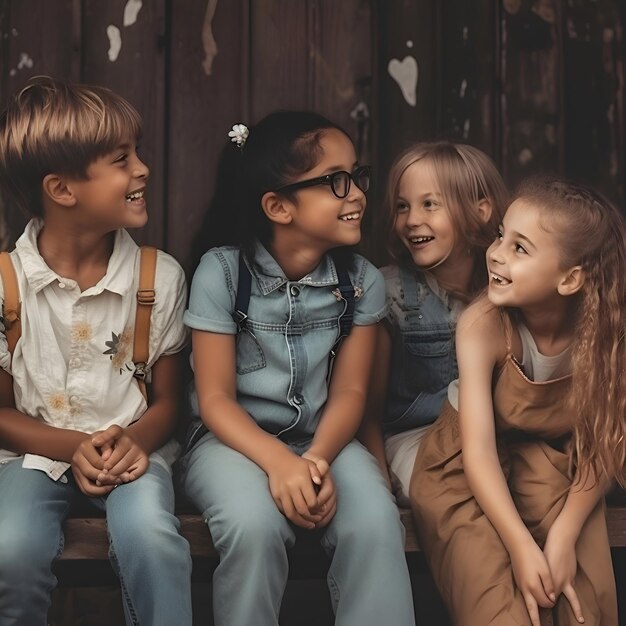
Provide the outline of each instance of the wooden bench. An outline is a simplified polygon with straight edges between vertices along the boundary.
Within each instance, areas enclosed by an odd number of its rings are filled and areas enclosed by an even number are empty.
[[[65,548],[55,567],[61,585],[72,586],[90,586],[115,580],[108,559],[108,544],[105,519],[101,517],[69,517],[65,524]],[[209,579],[218,562],[218,556],[213,546],[208,528],[201,516],[184,508],[178,515],[181,522],[181,532],[189,541],[194,562],[194,579]],[[303,531],[290,555],[290,578],[324,578],[329,561],[312,532]],[[626,548],[626,498],[623,492],[608,499],[607,522],[611,548]],[[406,530],[406,541],[405,550],[410,564],[420,549],[409,510],[401,508],[401,518]]]

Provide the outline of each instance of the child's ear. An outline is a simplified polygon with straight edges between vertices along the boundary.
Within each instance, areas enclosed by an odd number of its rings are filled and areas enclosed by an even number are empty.
[[[479,217],[483,224],[487,224],[491,218],[492,212],[492,206],[491,201],[487,198],[483,198],[485,199],[480,200],[478,204],[477,209]]]
[[[578,292],[583,287],[585,280],[585,273],[581,266],[577,265],[569,269],[558,284],[557,289],[558,293],[563,296],[569,296]]]
[[[70,208],[76,205],[77,200],[68,184],[68,182],[63,176],[56,174],[48,174],[43,178],[42,186],[43,194],[56,204]]]
[[[278,224],[285,225],[290,223],[292,219],[290,203],[286,202],[283,197],[274,192],[265,192],[261,199],[261,205],[264,212],[268,219],[273,222]]]

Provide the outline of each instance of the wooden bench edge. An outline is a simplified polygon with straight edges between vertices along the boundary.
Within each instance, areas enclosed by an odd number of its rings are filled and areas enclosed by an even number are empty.
[[[67,519],[64,526],[65,534],[65,546],[60,558],[62,560],[106,560],[108,556],[108,542],[105,519],[101,517],[94,518],[74,517]],[[190,542],[192,557],[199,558],[217,559],[217,555],[212,543],[208,528],[200,514],[182,513],[178,515],[181,525],[181,533]],[[626,548],[626,506],[607,507],[607,526],[611,548]],[[415,532],[410,510],[401,508],[400,513],[406,531],[405,552],[410,553],[420,552],[420,548]]]

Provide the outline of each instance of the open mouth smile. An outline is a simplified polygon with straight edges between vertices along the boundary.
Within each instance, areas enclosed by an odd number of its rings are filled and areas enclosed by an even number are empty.
[[[505,286],[511,284],[511,280],[507,279],[500,275],[490,271],[489,275],[490,279],[490,282],[494,283],[497,285],[501,286]]]
[[[145,188],[142,188],[126,195],[126,201],[130,203],[131,202],[136,201],[143,200],[145,192]]]
[[[417,236],[415,237],[410,237],[408,238],[411,244],[416,245],[428,243],[436,238],[432,237],[434,236]]]
[[[343,221],[357,221],[360,219],[361,215],[361,211],[357,211],[339,216],[339,219]]]

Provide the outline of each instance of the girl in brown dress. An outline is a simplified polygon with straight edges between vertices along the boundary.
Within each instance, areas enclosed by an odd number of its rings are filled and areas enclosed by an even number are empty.
[[[439,419],[423,441],[416,460],[410,488],[411,501],[420,536],[435,579],[457,626],[562,625],[581,623],[603,626],[618,625],[615,587],[603,508],[603,492],[614,477],[624,484],[626,391],[625,316],[626,236],[624,220],[615,207],[590,189],[545,178],[524,184],[505,215],[498,237],[486,253],[490,280],[487,294],[463,312],[456,331],[459,372],[458,411],[453,387]]]

